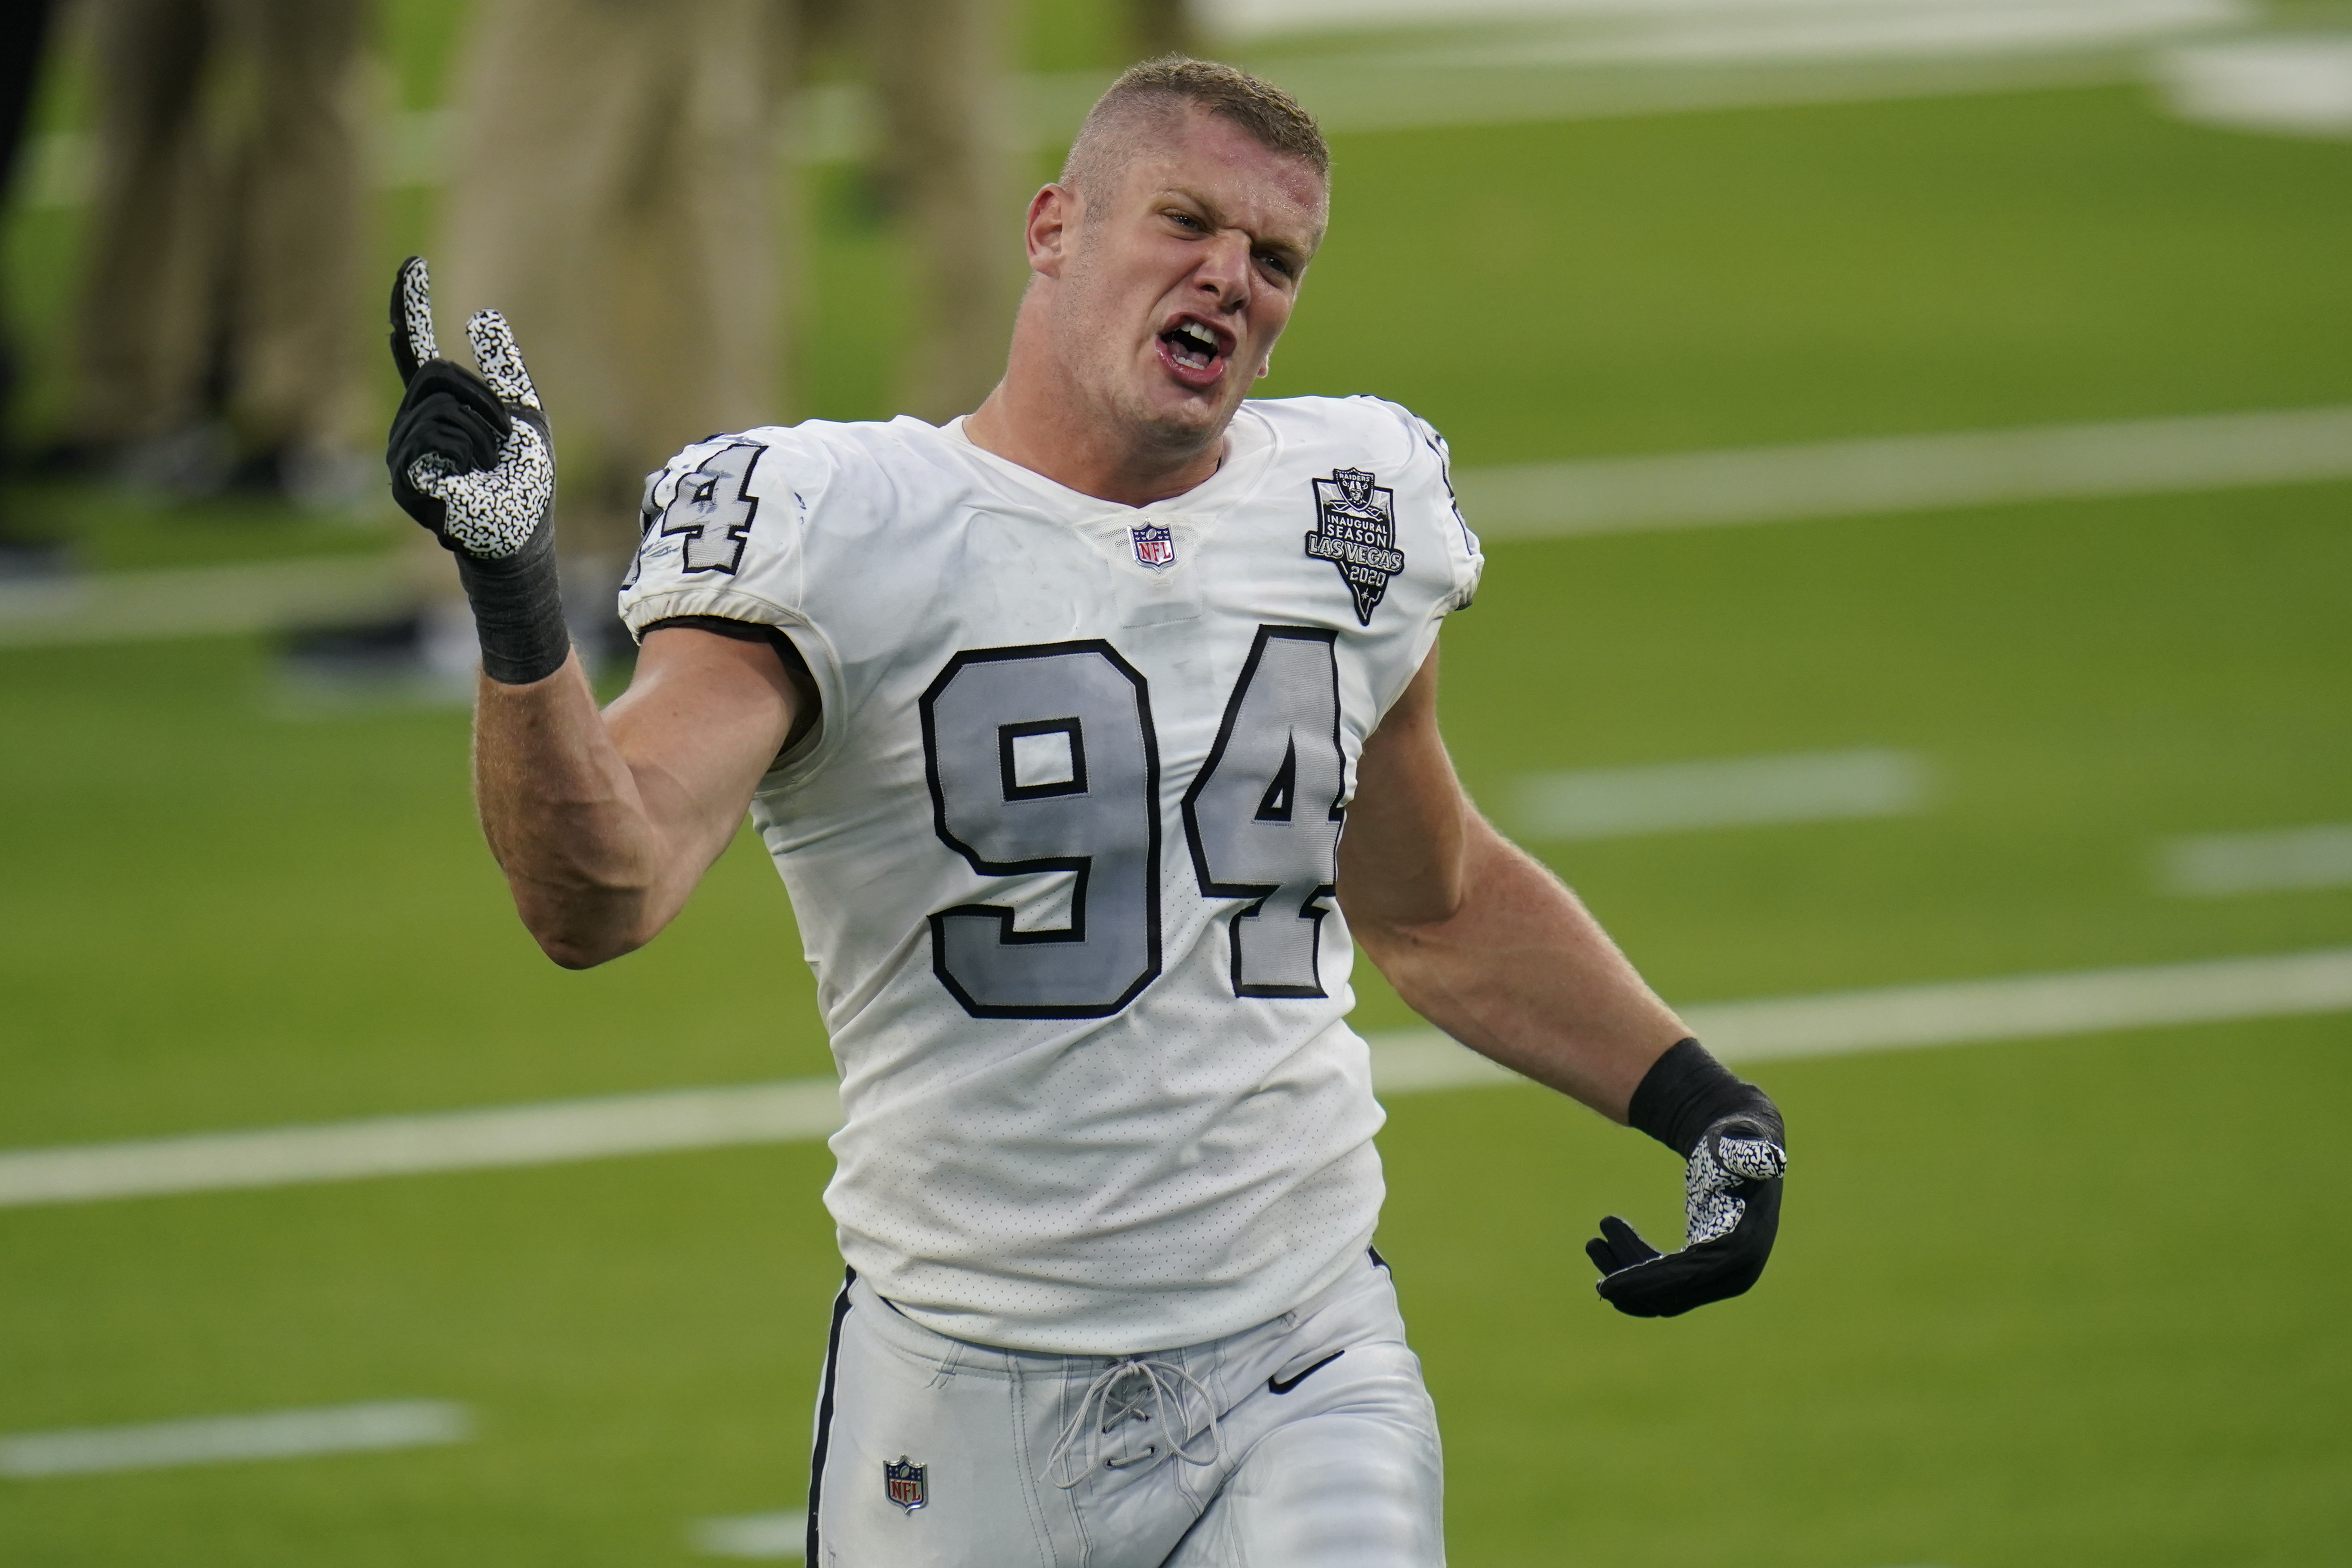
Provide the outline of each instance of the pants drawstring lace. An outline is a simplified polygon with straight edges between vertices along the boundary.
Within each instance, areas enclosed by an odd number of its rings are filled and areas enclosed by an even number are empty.
[[[1129,1420],[1154,1419],[1163,1433],[1179,1433],[1166,1451],[1195,1464],[1214,1465],[1223,1458],[1222,1435],[1213,1398],[1201,1383],[1180,1365],[1165,1360],[1129,1358],[1112,1363],[1094,1379],[1047,1458],[1046,1479],[1064,1490],[1075,1486],[1100,1464],[1118,1470],[1165,1458],[1156,1442],[1127,1460],[1102,1458],[1103,1440]],[[1196,1457],[1190,1447],[1204,1432],[1210,1441],[1207,1454]],[[1192,1400],[1197,1400],[1202,1417],[1197,1425],[1188,1413]],[[1083,1447],[1084,1464],[1075,1464]]]

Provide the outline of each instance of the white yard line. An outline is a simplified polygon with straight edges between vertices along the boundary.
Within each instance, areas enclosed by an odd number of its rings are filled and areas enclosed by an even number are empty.
[[[1752,32],[1773,52],[1846,49],[1876,41],[1880,28],[1892,30],[1899,42],[1958,50],[2001,45],[2037,46],[2056,31],[2066,37],[2137,38],[2188,26],[2245,22],[2252,14],[2243,0],[1197,0],[1198,21],[1215,37],[1238,38],[1389,27],[1549,23],[1642,38],[1731,31],[1742,47]]]
[[[1486,540],[1536,538],[1801,520],[2037,501],[2181,492],[2352,478],[2352,405],[1980,431],[1466,469],[1456,479],[1462,507],[1474,530]]]
[[[2174,49],[2158,59],[2154,74],[2174,113],[2189,121],[2274,134],[2339,138],[2352,135],[2352,37],[2324,33],[2300,37],[2273,35]]]
[[[2158,881],[2165,891],[2181,896],[2211,897],[2259,892],[2333,888],[2352,885],[2352,824],[2327,824],[2270,831],[2180,837],[2158,846]]]
[[[1924,760],[1907,753],[1880,750],[1856,750],[1538,773],[1517,781],[1515,826],[1529,839],[1550,841],[1605,839],[1670,831],[1891,816],[1924,810],[1929,795],[1930,771]]]
[[[0,1477],[27,1479],[408,1448],[461,1442],[470,1436],[471,1419],[464,1406],[442,1402],[401,1401],[192,1419],[148,1425],[77,1429],[0,1436]]]
[[[834,1082],[809,1079],[311,1126],[0,1152],[0,1208],[479,1169],[541,1165],[652,1152],[821,1140],[840,1125]],[[2296,954],[1970,981],[1685,1006],[1682,1016],[1724,1058],[1739,1060],[1811,1057],[2352,1010],[2352,948]],[[1384,1096],[1514,1080],[1514,1076],[1431,1030],[1373,1037],[1373,1085]]]
[[[1683,1021],[1719,1057],[1737,1061],[1801,1058],[2262,1018],[2352,1011],[2352,948],[2293,955],[2033,975],[1678,1007]],[[1515,1076],[1432,1029],[1375,1041],[1375,1082],[1386,1095],[1517,1080]]]
[[[1465,516],[1486,541],[1546,538],[2084,498],[2166,493],[2352,478],[2352,405],[1962,433],[1475,468],[1455,477]],[[407,608],[416,595],[394,556],[345,556],[184,569],[89,574],[0,584],[0,647],[52,646],[246,633],[355,621]]]
[[[1638,63],[1692,66],[1811,61],[1878,62],[1915,58],[2000,57],[2126,47],[2246,25],[2252,14],[2240,0],[1849,0],[1830,5],[1816,2],[1801,5],[1717,7],[1696,14],[1654,16],[1637,27],[1580,28],[1565,35],[1464,51],[1433,51],[1440,64],[1462,58],[1491,65]]]
[[[94,1201],[146,1194],[277,1186],[448,1171],[538,1165],[684,1150],[824,1139],[841,1124],[836,1087],[832,1079],[810,1079],[577,1100],[0,1154],[0,1207]]]
[[[1859,61],[1822,60],[1685,65],[1643,62],[1559,64],[1536,57],[1515,64],[1482,63],[1467,51],[1449,64],[1417,54],[1330,56],[1265,62],[1265,74],[1311,110],[1328,132],[1341,134],[1637,118],[1656,115],[1863,103],[2098,86],[2137,81],[2141,69],[2127,54],[2082,52]],[[1031,100],[1039,141],[1052,142],[1047,127],[1075,126],[1078,119],[1042,94]]]
[[[398,611],[417,596],[396,558],[372,555],[328,557],[194,568],[78,574],[51,579],[0,582],[0,647],[83,644],[248,633],[303,625],[331,625]]]
[[[2352,948],[2294,954],[2010,977],[1690,1006],[1680,1011],[1690,1028],[1729,1059],[1752,1060],[1805,1058],[2352,1011]]]
[[[806,1514],[799,1510],[760,1514],[707,1519],[695,1521],[688,1535],[696,1551],[707,1555],[755,1560],[798,1560],[805,1556]]]

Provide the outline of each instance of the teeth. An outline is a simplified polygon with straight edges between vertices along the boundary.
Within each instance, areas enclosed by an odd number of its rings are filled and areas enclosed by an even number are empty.
[[[1221,351],[1214,331],[1197,322],[1188,321],[1180,322],[1162,335],[1175,360],[1189,368],[1204,369],[1214,364]]]

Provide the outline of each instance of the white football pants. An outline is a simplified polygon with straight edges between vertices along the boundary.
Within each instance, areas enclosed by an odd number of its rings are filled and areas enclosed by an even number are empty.
[[[919,1325],[853,1278],[837,1301],[818,1408],[810,1503],[808,1560],[814,1568],[1433,1568],[1444,1564],[1441,1451],[1433,1405],[1409,1348],[1387,1269],[1369,1258],[1333,1286],[1273,1321],[1201,1345],[1128,1358],[1019,1352],[954,1341]]]

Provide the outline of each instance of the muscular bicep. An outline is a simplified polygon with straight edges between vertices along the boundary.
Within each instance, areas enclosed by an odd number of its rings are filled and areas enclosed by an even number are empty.
[[[793,668],[772,643],[682,626],[656,626],[646,633],[632,685],[604,713],[606,728],[635,779],[648,820],[696,877],[723,848],[742,818],[759,781],[780,753],[814,726],[818,706],[804,668]]]
[[[1442,741],[1437,720],[1438,655],[1435,648],[1364,745],[1340,852],[1339,895],[1352,925],[1415,925],[1445,919],[1458,908],[1465,890],[1465,847],[1473,814]]]

